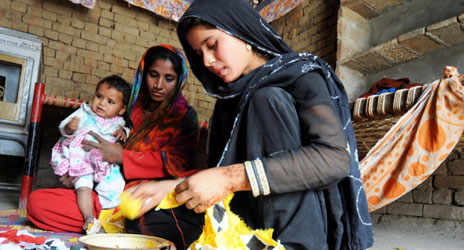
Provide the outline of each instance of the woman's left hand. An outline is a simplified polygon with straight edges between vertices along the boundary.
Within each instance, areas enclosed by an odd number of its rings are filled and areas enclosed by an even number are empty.
[[[83,140],[82,144],[84,144],[82,146],[84,150],[89,151],[93,149],[97,149],[102,155],[102,160],[105,161],[112,163],[118,164],[122,164],[123,162],[123,147],[118,143],[111,143],[92,131],[91,130],[88,134],[94,137],[98,142],[94,142],[86,140]]]
[[[219,167],[203,170],[191,176],[181,183],[176,188],[176,201],[181,204],[184,203],[187,208],[192,209],[197,213],[202,213],[209,207],[217,203],[227,197],[231,193],[237,191],[251,190],[246,174],[245,169],[243,164],[237,164],[224,167]]]
[[[156,207],[169,192],[174,189],[176,185],[181,181],[177,180],[163,180],[157,181],[154,180],[137,185],[126,190],[127,192],[131,193],[131,196],[136,199],[140,199],[143,201],[141,210],[140,211],[140,215],[144,214],[147,211]]]

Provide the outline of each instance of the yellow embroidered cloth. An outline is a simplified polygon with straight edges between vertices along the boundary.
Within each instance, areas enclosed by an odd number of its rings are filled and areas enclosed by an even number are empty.
[[[257,230],[252,230],[235,214],[230,209],[229,203],[233,197],[233,193],[222,201],[206,210],[205,217],[205,223],[202,233],[198,239],[190,245],[189,250],[249,250],[251,249],[256,250],[260,249],[265,250],[285,250],[284,246],[278,241],[272,239],[273,229]],[[138,204],[143,201],[131,198],[129,193],[123,192],[121,203],[118,208],[121,213],[127,217],[137,218],[141,216],[139,213],[141,206]],[[173,190],[167,194],[155,209],[169,209],[182,205],[177,203],[175,199],[175,191]]]

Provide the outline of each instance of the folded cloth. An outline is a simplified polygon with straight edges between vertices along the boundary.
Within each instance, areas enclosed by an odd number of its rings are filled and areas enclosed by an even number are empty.
[[[373,84],[369,91],[358,97],[361,98],[366,98],[371,95],[374,95],[379,92],[383,90],[393,88],[397,90],[399,89],[410,88],[416,86],[421,86],[424,84],[418,83],[410,83],[410,79],[408,78],[393,79],[389,78],[382,78],[382,79]]]
[[[392,93],[396,92],[396,88],[390,88],[388,89],[384,89],[376,93],[376,95],[379,95],[385,93]]]

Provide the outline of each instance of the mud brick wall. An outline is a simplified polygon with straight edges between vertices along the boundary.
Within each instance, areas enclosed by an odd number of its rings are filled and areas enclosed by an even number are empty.
[[[94,9],[88,9],[67,0],[2,0],[0,7],[0,26],[32,34],[37,36],[43,41],[43,64],[40,81],[45,83],[45,94],[77,98],[88,101],[92,98],[98,79],[111,74],[119,74],[131,84],[142,53],[150,46],[162,43],[168,43],[180,48],[175,28],[176,23],[157,16],[151,12],[128,4],[121,0],[98,0]],[[338,1],[331,1],[316,0],[306,1],[283,17],[271,23],[287,43],[298,52],[311,52],[322,57],[333,65],[335,64],[336,44],[336,14],[338,10]],[[57,127],[59,122],[72,111],[60,108],[44,106],[44,118],[41,124],[41,145],[39,171],[36,180],[36,188],[51,187],[59,185],[49,166],[51,148],[58,138]],[[185,96],[197,111],[201,123],[208,122],[214,107],[215,100],[205,94],[200,83],[190,71],[188,83],[183,92]],[[205,155],[200,157],[204,162]],[[45,116],[53,113],[51,117]]]
[[[287,43],[297,52],[310,52],[324,59],[333,67],[335,67],[337,47],[337,15],[339,7],[339,1],[331,0],[312,0],[305,1],[285,15],[285,16],[274,21],[271,24]]]
[[[94,93],[97,82],[103,77],[113,74],[118,74],[131,83],[143,53],[148,47],[162,43],[171,44],[180,48],[175,29],[175,22],[156,16],[151,12],[134,6],[130,6],[123,0],[98,0],[94,9],[89,9],[66,0],[3,0],[0,6],[0,26],[36,35],[43,41],[43,67],[40,80],[46,85],[45,90],[46,94],[70,97],[89,101]],[[206,121],[211,114],[214,104],[213,99],[204,94],[200,84],[192,75],[188,82],[188,86],[184,91],[186,98],[196,107],[201,121]]]

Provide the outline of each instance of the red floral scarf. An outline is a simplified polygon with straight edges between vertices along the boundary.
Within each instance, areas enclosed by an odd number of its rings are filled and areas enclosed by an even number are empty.
[[[136,151],[162,151],[164,166],[169,174],[176,177],[182,176],[189,170],[194,168],[194,158],[198,136],[198,125],[196,112],[188,103],[182,94],[181,91],[186,81],[187,70],[184,56],[180,51],[169,45],[157,45],[166,48],[177,54],[182,59],[183,67],[183,73],[179,78],[178,82],[175,88],[165,100],[150,117],[143,119],[142,117],[143,105],[142,96],[146,94],[139,91],[142,81],[146,52],[141,60],[135,77],[128,111],[131,122],[133,126],[130,137],[123,147],[127,150]]]

